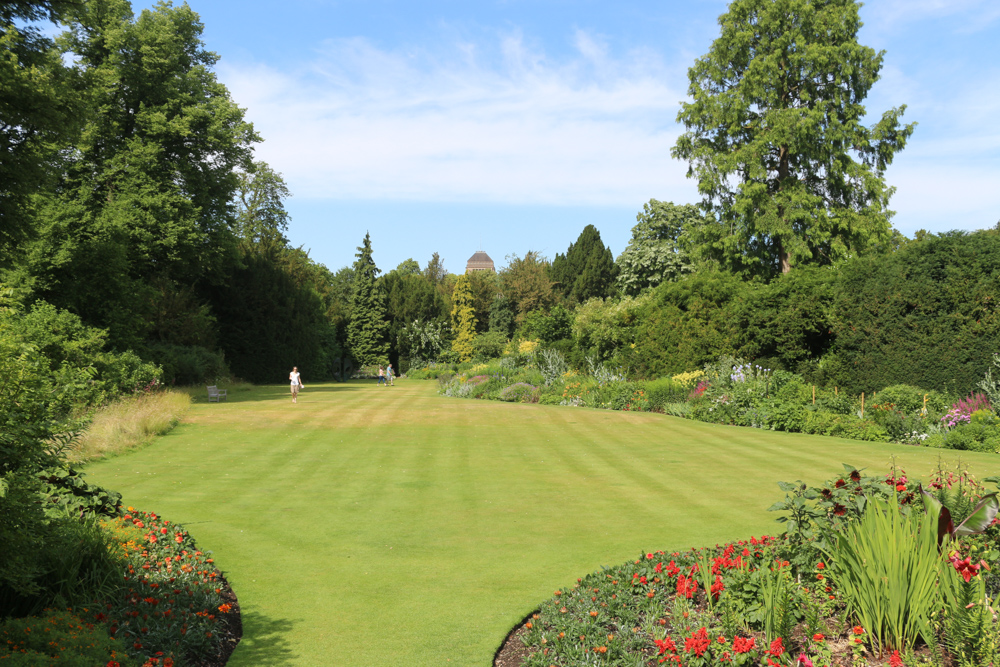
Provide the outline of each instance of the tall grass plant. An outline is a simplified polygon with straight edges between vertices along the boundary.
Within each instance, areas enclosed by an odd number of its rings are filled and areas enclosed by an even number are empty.
[[[114,456],[150,444],[154,437],[166,433],[179,423],[191,404],[191,396],[183,392],[170,390],[129,397],[116,401],[98,409],[91,423],[79,438],[77,445],[68,455],[70,461],[77,463]]]

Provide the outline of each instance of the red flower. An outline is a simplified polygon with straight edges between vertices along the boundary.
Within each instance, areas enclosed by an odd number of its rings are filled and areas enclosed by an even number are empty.
[[[890,667],[905,667],[904,663],[899,655],[898,650],[894,650],[890,658],[889,663]]]
[[[824,562],[818,562],[816,568],[822,570],[820,569],[824,569],[826,567]]]
[[[854,482],[859,482],[861,478],[859,471],[855,470],[853,471],[852,471],[850,475],[850,479]]]
[[[654,640],[654,644],[660,649],[658,655],[663,655],[668,652],[675,653],[676,651],[676,645],[672,639],[669,636],[659,640]]]
[[[906,490],[906,485],[904,484],[897,484],[895,488],[897,492],[901,492]]]
[[[813,640],[817,642],[823,641],[825,637],[822,633],[817,633],[813,635]]]
[[[685,640],[685,652],[692,653],[697,657],[701,657],[708,649],[710,644],[707,634],[707,629],[704,626]]]
[[[846,484],[844,480],[842,479],[838,479],[834,486],[836,488],[842,488]]]
[[[781,637],[777,637],[771,644],[770,647],[766,653],[776,657],[781,656],[785,652],[785,648],[783,645],[783,641]]]
[[[733,643],[733,651],[738,654],[742,654],[747,653],[755,648],[755,639],[752,637],[745,638],[741,637],[735,637]]]
[[[980,565],[971,563],[971,558],[967,557],[963,560],[959,559],[957,554],[951,556],[950,560],[953,566],[958,573],[963,578],[966,583],[970,582],[972,576],[978,575]]]

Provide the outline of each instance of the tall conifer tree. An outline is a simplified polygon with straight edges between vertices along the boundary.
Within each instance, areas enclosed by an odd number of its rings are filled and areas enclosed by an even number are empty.
[[[389,348],[387,339],[388,327],[384,291],[377,279],[380,272],[373,260],[370,236],[367,232],[362,246],[358,247],[357,258],[353,266],[354,274],[351,320],[348,326],[348,346],[353,357],[359,365],[368,365],[386,363],[388,359]]]
[[[862,102],[879,76],[884,53],[858,43],[859,3],[854,0],[732,0],[728,12],[720,17],[721,35],[689,71],[691,102],[683,104],[677,118],[688,130],[678,138],[672,155],[690,163],[689,176],[697,178],[706,209],[714,213],[717,221],[702,241],[716,258],[733,270],[764,275],[789,271],[794,264],[826,263],[876,247],[890,235],[888,202],[893,191],[882,178],[895,153],[903,148],[914,126],[899,124],[906,106],[890,109],[870,128],[862,124],[867,111]]]
[[[551,265],[550,274],[558,291],[572,304],[581,303],[592,297],[607,297],[611,292],[617,272],[613,254],[602,242],[599,231],[592,225],[586,225],[575,243],[570,245],[565,255],[557,254]]]

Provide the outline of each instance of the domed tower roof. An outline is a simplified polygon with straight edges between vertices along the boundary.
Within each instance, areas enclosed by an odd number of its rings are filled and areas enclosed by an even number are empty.
[[[486,271],[495,272],[495,266],[493,260],[484,251],[478,251],[467,261],[466,273],[477,271]]]

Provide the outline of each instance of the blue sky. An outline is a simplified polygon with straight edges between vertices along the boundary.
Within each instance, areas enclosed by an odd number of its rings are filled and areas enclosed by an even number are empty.
[[[537,250],[550,257],[565,250],[586,224],[594,224],[616,256],[626,247],[637,211],[651,198],[685,203],[699,200],[695,182],[685,178],[687,165],[671,159],[668,152],[682,128],[674,121],[687,87],[687,68],[709,49],[728,3],[716,0],[607,1],[533,0],[424,2],[304,0],[188,0],[204,21],[206,46],[222,57],[215,71],[265,139],[256,154],[283,174],[290,188],[291,241],[334,270],[348,264],[366,231],[371,233],[377,265],[387,271],[411,256],[423,265],[436,250],[451,272],[461,272],[469,256],[481,247],[501,265],[508,254]],[[894,225],[905,233],[993,227],[1000,219],[1000,8],[997,0],[873,0],[862,7],[861,43],[887,52],[881,78],[866,102],[871,116],[906,103],[905,120],[919,122],[915,135],[887,172],[887,181],[896,188]],[[137,12],[153,2],[133,2]]]

